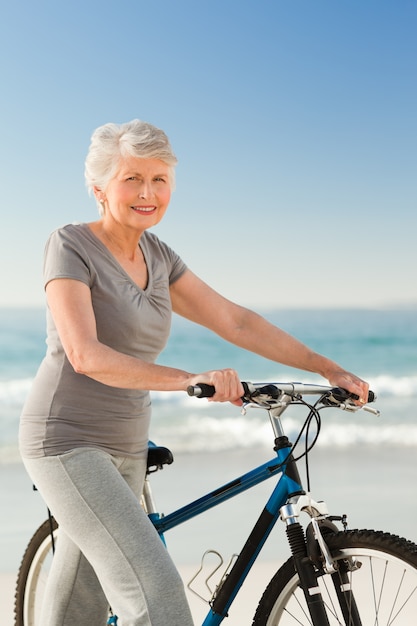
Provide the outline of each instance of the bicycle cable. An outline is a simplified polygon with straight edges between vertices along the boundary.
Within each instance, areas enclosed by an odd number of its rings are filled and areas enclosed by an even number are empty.
[[[294,460],[299,460],[305,456],[305,467],[307,488],[310,493],[311,489],[309,461],[308,455],[315,445],[318,439],[321,429],[322,421],[321,414],[321,410],[332,407],[323,403],[323,399],[327,397],[328,393],[325,393],[312,405],[304,401],[297,404],[302,404],[310,408],[310,412],[307,417],[300,432],[300,434],[296,441],[295,446],[298,442],[304,429],[306,430],[305,447],[304,453]],[[309,430],[314,417],[317,429],[317,430],[311,443],[308,443],[309,437]],[[322,406],[318,405],[322,404]]]
[[[293,402],[293,405],[305,406],[310,410],[298,434],[294,443],[290,445],[290,451],[284,460],[278,465],[278,469],[286,464],[291,455],[293,455],[295,450],[301,439],[305,430],[305,450],[298,456],[293,458],[294,462],[300,461],[301,459],[305,457],[306,472],[306,478],[308,490],[310,491],[310,479],[308,459],[308,455],[317,442],[321,428],[321,420],[320,411],[322,407],[318,410],[317,406],[323,397],[322,395],[313,406],[301,398],[298,402]],[[311,443],[309,443],[309,428],[314,417],[317,426],[317,430]]]
[[[305,406],[309,408],[309,412],[300,431],[293,448],[300,442],[303,433],[305,433],[305,448],[302,454],[301,454],[293,460],[298,461],[305,457],[305,466],[307,489],[309,491],[311,490],[310,479],[309,454],[316,444],[321,430],[321,420],[320,411],[316,405],[320,402],[320,398],[314,405],[312,405],[304,401],[297,403]],[[310,427],[314,419],[316,426],[316,431],[311,442],[310,439]]]

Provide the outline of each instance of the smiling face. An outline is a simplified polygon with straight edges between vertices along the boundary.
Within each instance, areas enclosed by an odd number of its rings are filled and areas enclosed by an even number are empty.
[[[132,157],[128,157],[122,160],[119,168],[115,175],[110,181],[105,190],[94,189],[95,194],[99,201],[104,203],[104,220],[117,222],[121,226],[133,228],[141,232],[158,223],[164,215],[168,206],[171,195],[171,189],[170,166],[158,159],[147,159]]]

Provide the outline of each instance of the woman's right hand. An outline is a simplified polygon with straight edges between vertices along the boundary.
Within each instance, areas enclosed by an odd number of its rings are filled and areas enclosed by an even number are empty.
[[[191,378],[189,384],[193,386],[203,383],[214,386],[215,390],[215,393],[213,397],[209,398],[209,401],[218,402],[230,402],[235,405],[240,406],[243,404],[241,399],[244,394],[244,390],[239,377],[236,371],[230,368],[226,368],[219,370],[214,370],[195,375]]]

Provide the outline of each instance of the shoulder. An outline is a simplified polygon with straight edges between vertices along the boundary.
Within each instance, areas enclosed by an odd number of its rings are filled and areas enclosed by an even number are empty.
[[[180,256],[167,244],[163,241],[156,235],[145,230],[141,238],[141,246],[142,246],[152,253],[158,253],[167,258],[171,258]]]
[[[150,232],[146,230],[142,235],[141,240],[141,244],[145,245],[149,247],[160,248],[167,247],[167,244],[166,244],[161,240],[159,238],[155,233]]]
[[[142,234],[141,245],[148,259],[151,259],[151,261],[154,266],[163,264],[169,277],[170,284],[175,281],[186,271],[186,265],[182,259],[170,246],[160,239],[153,233],[146,231]]]
[[[81,223],[72,223],[58,228],[52,232],[47,240],[45,247],[45,254],[62,253],[69,252],[76,253],[82,256],[86,256],[90,257],[97,246],[95,239],[87,224]]]
[[[91,267],[91,246],[88,245],[88,227],[82,224],[68,224],[53,231],[46,242],[44,256],[44,274],[45,284],[49,281],[55,278],[74,278],[89,283],[92,274]]]
[[[49,236],[47,242],[54,241],[67,241],[72,240],[76,241],[80,239],[80,237],[85,237],[88,229],[87,225],[82,223],[71,223],[60,227],[54,230]]]

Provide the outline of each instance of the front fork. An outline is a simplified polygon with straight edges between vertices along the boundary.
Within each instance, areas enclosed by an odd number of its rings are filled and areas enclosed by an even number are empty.
[[[308,554],[306,540],[303,529],[298,520],[301,511],[303,507],[302,500],[306,498],[305,494],[295,497],[296,502],[289,502],[280,509],[281,518],[286,524],[286,532],[291,551],[293,557],[294,565],[300,581],[300,585],[303,591],[309,612],[314,626],[330,626],[317,578],[316,569]]]
[[[346,530],[346,517],[333,518],[328,515],[327,507],[324,502],[314,502],[306,493],[290,499],[280,510],[281,519],[286,523],[286,532],[293,557],[294,563],[312,620],[313,626],[330,626],[318,581],[321,575],[327,574],[331,576],[346,626],[363,626],[351,588],[349,577],[349,571],[354,568],[343,561],[340,563],[334,560],[327,546],[325,539],[325,534],[339,532],[338,528],[333,524],[332,519],[337,519],[342,522]],[[298,521],[301,511],[306,511],[311,517],[311,521],[307,528],[306,538],[301,525]]]

